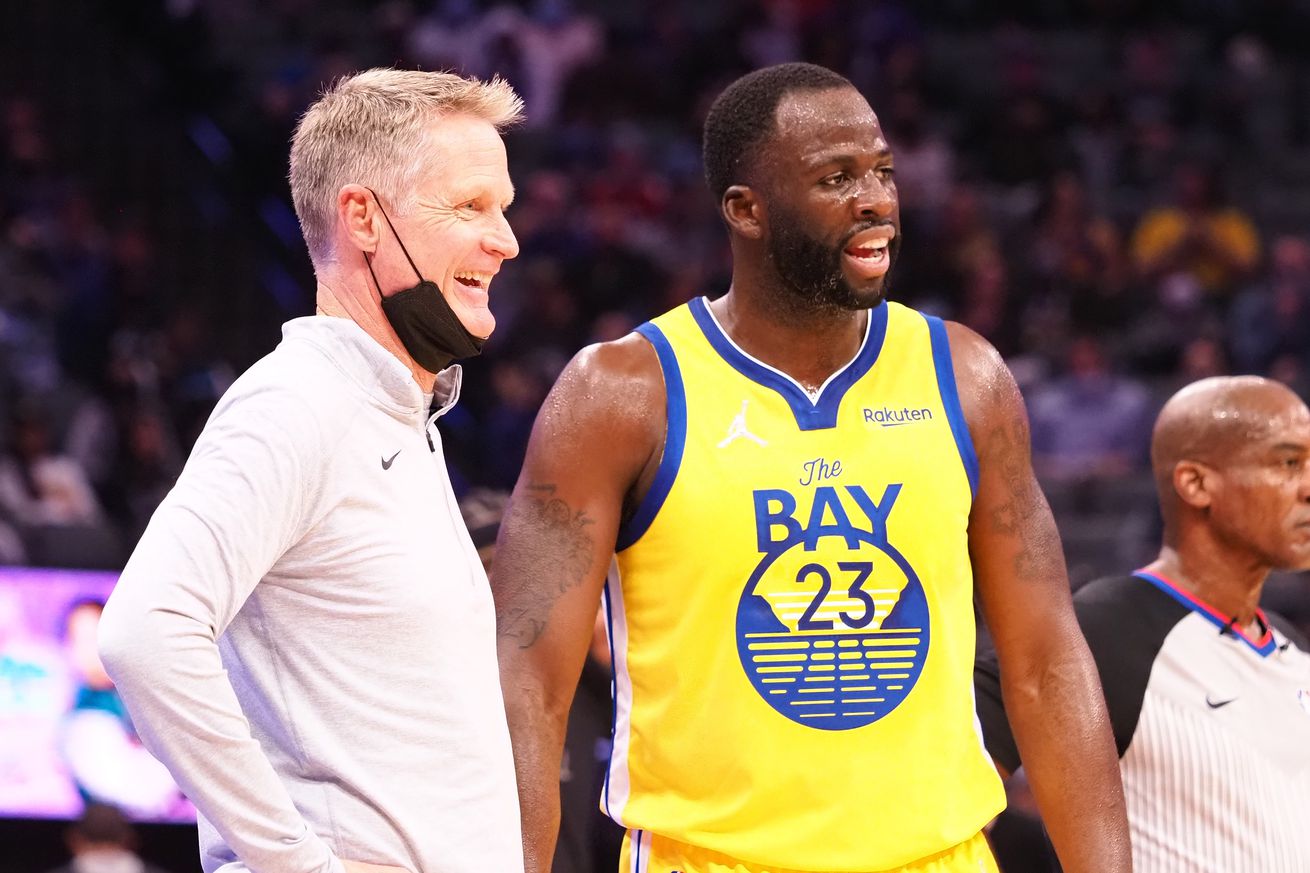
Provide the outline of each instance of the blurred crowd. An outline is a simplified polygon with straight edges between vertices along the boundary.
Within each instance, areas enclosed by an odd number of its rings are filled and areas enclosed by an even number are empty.
[[[1145,451],[1150,423],[1164,398],[1184,382],[1219,373],[1262,372],[1310,393],[1310,55],[1310,4],[1299,0],[1038,0],[995,5],[976,0],[736,0],[732,2],[605,0],[385,0],[167,0],[101,8],[84,28],[89,46],[113,43],[113,52],[83,59],[87,76],[119,82],[112,148],[146,153],[168,179],[131,203],[115,192],[114,177],[150,169],[88,159],[66,121],[72,96],[34,77],[0,92],[0,561],[115,566],[170,486],[200,425],[232,377],[275,341],[279,322],[312,311],[312,279],[290,209],[285,177],[287,143],[299,113],[325,82],[348,71],[384,64],[507,77],[525,97],[529,121],[507,139],[518,196],[509,217],[523,249],[496,281],[492,304],[500,324],[483,357],[467,367],[464,400],[443,422],[458,489],[512,487],[535,413],[559,369],[585,343],[615,338],[674,303],[727,290],[727,238],[700,175],[699,129],[710,100],[730,79],[753,67],[802,58],[842,71],[870,98],[895,149],[905,243],[892,275],[893,298],[972,326],[999,347],[1019,378],[1031,411],[1037,468],[1060,518],[1076,581],[1138,559],[1157,531]],[[28,15],[37,49],[44,24],[69,40],[69,22]]]

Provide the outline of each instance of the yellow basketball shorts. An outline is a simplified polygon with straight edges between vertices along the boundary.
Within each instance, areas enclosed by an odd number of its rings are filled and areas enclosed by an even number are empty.
[[[629,830],[625,836],[620,857],[619,873],[823,873],[823,871],[806,871],[751,865],[720,854],[675,842],[644,830]],[[904,866],[867,873],[999,873],[985,836],[981,833],[943,852]]]

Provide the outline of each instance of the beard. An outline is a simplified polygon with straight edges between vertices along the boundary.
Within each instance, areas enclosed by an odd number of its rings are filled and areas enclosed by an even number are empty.
[[[809,235],[803,228],[803,222],[787,209],[780,210],[775,207],[772,212],[771,233],[767,246],[768,256],[781,280],[781,287],[792,296],[790,302],[810,311],[829,312],[861,310],[875,307],[885,300],[891,268],[894,264],[900,240],[899,232],[890,242],[888,247],[889,269],[872,288],[861,290],[852,286],[842,268],[843,251],[855,235],[887,222],[866,221],[853,228],[840,243],[834,245]]]

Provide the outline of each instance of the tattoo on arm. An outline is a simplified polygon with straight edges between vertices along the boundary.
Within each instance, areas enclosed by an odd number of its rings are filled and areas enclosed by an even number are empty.
[[[996,469],[997,485],[1006,497],[990,511],[992,530],[1004,536],[1017,538],[1019,545],[1014,557],[1014,573],[1021,579],[1032,578],[1043,570],[1050,556],[1058,551],[1059,547],[1053,536],[1053,526],[1039,514],[1044,502],[1027,461],[1029,438],[1026,421],[1021,415],[1006,425],[997,425],[988,436]]]
[[[556,495],[557,487],[552,483],[531,483],[513,504],[505,523],[515,534],[503,545],[504,553],[495,559],[500,567],[513,570],[496,574],[501,594],[497,599],[497,626],[499,636],[516,639],[521,649],[531,648],[545,631],[550,612],[561,595],[584,582],[591,567],[595,551],[594,520],[583,511],[575,509]],[[534,578],[547,576],[548,585],[532,585]]]

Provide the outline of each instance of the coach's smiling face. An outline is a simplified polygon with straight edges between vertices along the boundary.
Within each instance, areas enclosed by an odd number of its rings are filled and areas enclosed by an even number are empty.
[[[423,141],[429,170],[418,177],[414,206],[403,214],[390,214],[396,233],[415,262],[412,268],[397,244],[386,240],[390,233],[384,222],[378,228],[380,242],[372,262],[384,296],[415,284],[415,266],[424,278],[435,282],[466,330],[475,337],[488,338],[496,326],[489,307],[491,282],[504,261],[516,257],[520,248],[504,214],[514,197],[503,140],[492,124],[479,118],[461,115],[444,117],[431,124]]]

